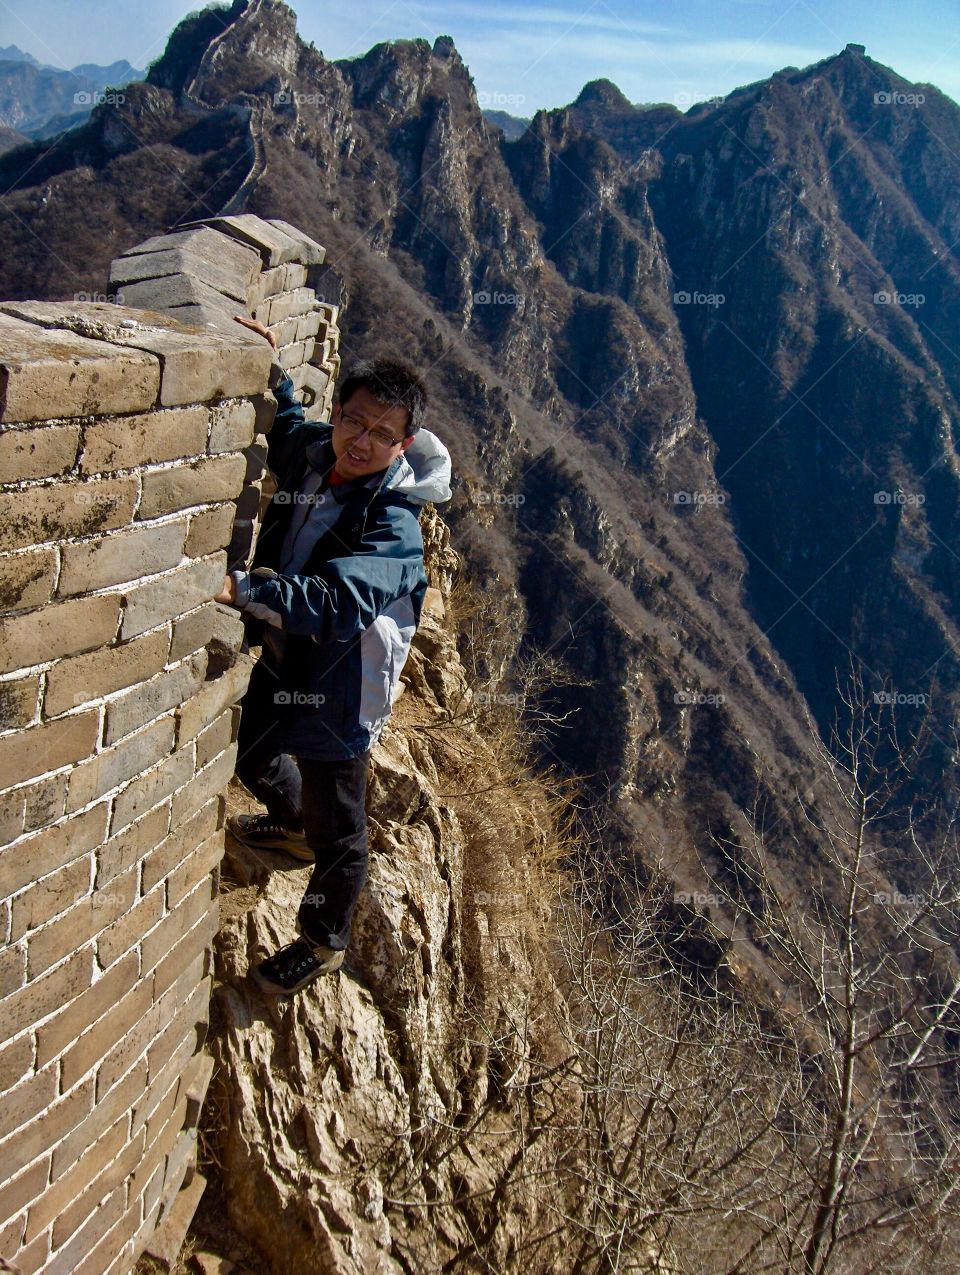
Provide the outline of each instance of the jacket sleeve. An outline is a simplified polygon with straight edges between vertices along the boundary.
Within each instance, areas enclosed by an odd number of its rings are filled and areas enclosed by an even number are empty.
[[[320,642],[345,641],[363,632],[391,603],[426,583],[421,534],[416,516],[411,509],[385,508],[370,511],[359,551],[328,560],[318,575],[282,574],[268,576],[246,575],[239,582],[237,603],[246,612],[290,634],[309,636]]]
[[[292,439],[306,424],[303,407],[295,396],[296,388],[289,375],[285,374],[273,390],[277,403],[277,409],[273,423],[267,436],[267,463],[274,473],[282,472]]]

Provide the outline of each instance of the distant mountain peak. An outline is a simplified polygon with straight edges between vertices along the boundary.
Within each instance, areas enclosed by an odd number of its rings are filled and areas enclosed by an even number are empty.
[[[15,45],[11,45],[4,48],[0,48],[0,61],[4,61],[25,62],[35,67],[41,67],[39,61],[29,53],[25,52]]]
[[[592,104],[600,104],[606,107],[618,110],[628,110],[632,108],[632,104],[615,84],[607,79],[602,78],[587,83],[581,91],[574,105],[581,106]]]

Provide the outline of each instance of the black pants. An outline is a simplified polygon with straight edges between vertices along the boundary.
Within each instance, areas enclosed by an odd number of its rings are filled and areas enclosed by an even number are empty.
[[[344,948],[348,945],[352,914],[367,876],[368,852],[365,804],[369,752],[350,759],[328,761],[294,757],[281,751],[278,731],[270,713],[271,695],[259,693],[264,681],[255,668],[248,694],[243,700],[236,772],[241,781],[267,808],[270,815],[293,830],[302,830],[317,862],[298,912],[301,931],[314,942],[334,948]]]

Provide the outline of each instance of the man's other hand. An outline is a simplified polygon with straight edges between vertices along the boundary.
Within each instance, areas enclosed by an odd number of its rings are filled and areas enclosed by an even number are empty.
[[[233,315],[235,321],[264,338],[271,346],[275,353],[278,349],[278,344],[275,334],[261,322],[241,315]]]
[[[233,604],[236,599],[236,589],[235,582],[230,575],[225,577],[223,587],[220,592],[214,598],[215,602],[226,604]]]

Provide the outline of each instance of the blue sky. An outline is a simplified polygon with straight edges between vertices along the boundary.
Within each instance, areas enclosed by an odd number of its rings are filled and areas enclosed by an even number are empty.
[[[323,0],[293,0],[300,33],[330,58],[354,56],[385,39],[451,34],[473,75],[482,103],[522,115],[571,101],[586,81],[601,77],[613,80],[633,102],[672,101],[683,107],[762,77],[788,65],[803,66],[840,50],[849,41],[866,44],[868,54],[913,81],[931,82],[960,102],[960,0],[696,0],[444,0],[352,0],[348,6]],[[48,64],[68,67],[84,61],[108,64],[123,57],[139,67],[161,53],[167,34],[181,17],[203,5],[193,0],[0,0],[0,46],[14,43]]]

